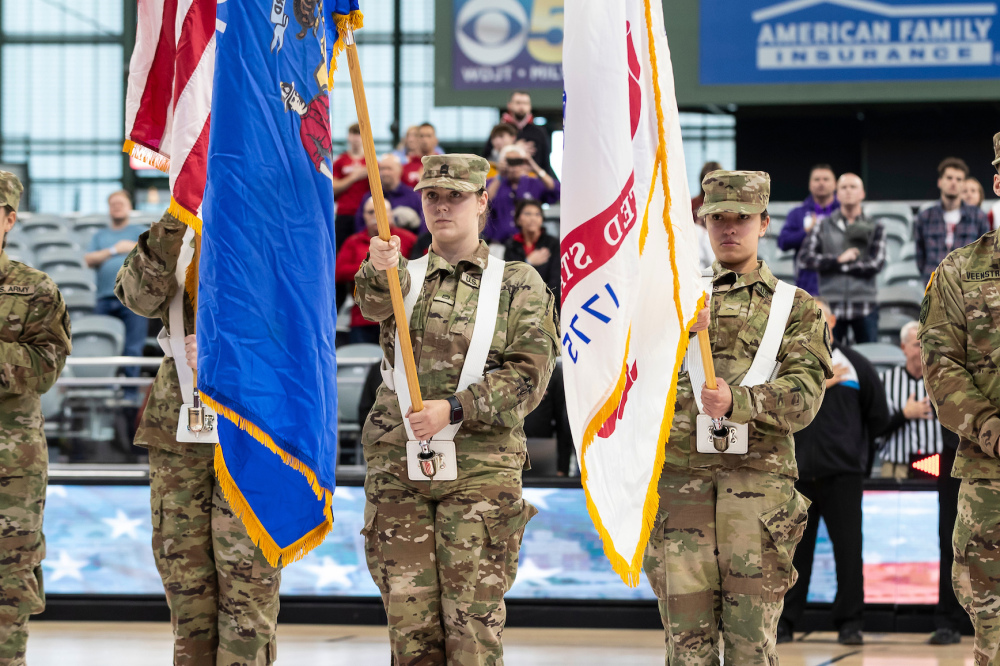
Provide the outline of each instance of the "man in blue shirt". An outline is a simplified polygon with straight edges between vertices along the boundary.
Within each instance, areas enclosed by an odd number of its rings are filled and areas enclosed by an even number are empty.
[[[831,216],[840,207],[835,195],[836,178],[831,166],[826,164],[818,164],[810,170],[809,188],[810,194],[801,205],[790,211],[778,239],[778,245],[783,250],[796,250],[797,286],[814,296],[819,295],[818,275],[816,271],[803,269],[799,264],[799,255],[807,235],[818,220]]]
[[[125,335],[124,356],[142,356],[148,325],[148,320],[132,312],[119,301],[114,292],[116,276],[128,255],[137,244],[138,237],[144,229],[140,226],[129,226],[129,220],[132,209],[131,198],[125,190],[113,192],[108,198],[109,214],[112,226],[100,230],[93,236],[84,260],[88,266],[96,270],[97,300],[94,314],[110,315],[122,320],[125,325]],[[123,368],[126,376],[133,377],[138,376],[139,369],[136,365]]]

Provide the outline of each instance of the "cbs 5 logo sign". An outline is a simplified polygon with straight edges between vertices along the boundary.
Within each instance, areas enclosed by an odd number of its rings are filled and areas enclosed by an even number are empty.
[[[457,9],[455,31],[457,44],[468,58],[479,65],[494,66],[505,64],[517,57],[526,48],[532,59],[545,64],[560,64],[562,59],[563,25],[563,10],[564,0],[468,0],[463,3],[459,0],[455,0]]]

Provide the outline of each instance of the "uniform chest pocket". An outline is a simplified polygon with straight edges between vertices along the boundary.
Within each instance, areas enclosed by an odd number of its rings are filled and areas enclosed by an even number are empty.
[[[977,351],[984,357],[992,357],[1000,363],[1000,351],[992,340],[994,332],[1000,329],[1000,291],[994,283],[983,284],[964,295],[969,343],[969,348]]]
[[[0,340],[7,342],[15,342],[19,340],[29,308],[29,297],[24,295],[0,294]]]

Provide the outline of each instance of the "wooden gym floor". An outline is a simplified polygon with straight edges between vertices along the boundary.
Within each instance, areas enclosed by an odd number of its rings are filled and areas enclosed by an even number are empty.
[[[54,622],[32,622],[27,662],[32,666],[97,666],[142,664],[168,666],[171,662],[171,638],[169,624],[162,623]],[[580,666],[619,664],[631,666],[663,666],[662,632],[646,630],[606,630],[509,628],[505,632],[505,662],[510,666],[532,666],[570,664]],[[972,666],[972,641],[966,637],[960,645],[941,647],[927,646],[925,634],[866,634],[867,645],[860,647],[839,646],[833,633],[797,635],[796,642],[779,646],[781,666]],[[368,666],[390,663],[386,632],[383,627],[328,625],[282,625],[279,630],[278,664],[351,664]]]

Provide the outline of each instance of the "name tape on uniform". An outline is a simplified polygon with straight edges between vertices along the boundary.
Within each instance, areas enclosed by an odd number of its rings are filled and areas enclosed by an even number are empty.
[[[998,279],[1000,279],[1000,270],[994,270],[990,270],[975,272],[966,271],[965,276],[966,281],[974,282]]]
[[[0,285],[0,294],[23,295],[34,295],[35,291],[35,286],[5,285]]]

